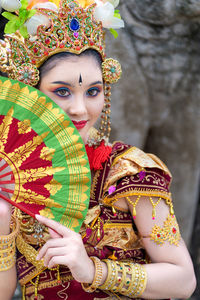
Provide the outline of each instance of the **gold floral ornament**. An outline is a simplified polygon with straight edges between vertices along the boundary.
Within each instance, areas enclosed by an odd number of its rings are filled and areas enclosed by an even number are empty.
[[[120,79],[122,72],[121,66],[119,62],[118,61],[111,58],[107,59],[102,63],[102,65],[103,76],[105,83],[115,83]]]
[[[41,159],[51,161],[53,158],[54,152],[55,154],[55,149],[46,147],[43,147],[43,149],[41,151],[40,157]]]
[[[39,73],[38,69],[34,66],[28,63],[27,64],[25,63],[18,67],[17,72],[16,70],[16,75],[19,81],[24,82],[24,83],[29,85],[34,86],[38,83],[39,79]]]
[[[18,123],[18,132],[19,134],[23,134],[27,133],[31,131],[31,126],[30,128],[31,123],[30,120],[27,119]]]
[[[164,225],[161,229],[161,227],[156,225],[154,226],[150,235],[151,240],[155,242],[155,243],[159,245],[163,245],[165,241],[167,241],[171,244],[178,246],[178,244],[181,238],[179,227],[175,216],[173,215],[168,215],[168,216],[165,222],[164,221]]]

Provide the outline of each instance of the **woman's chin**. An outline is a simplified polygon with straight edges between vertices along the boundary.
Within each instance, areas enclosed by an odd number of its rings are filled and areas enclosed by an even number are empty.
[[[78,131],[85,145],[87,143],[88,137],[88,133],[84,132],[86,131],[82,129],[79,129]]]

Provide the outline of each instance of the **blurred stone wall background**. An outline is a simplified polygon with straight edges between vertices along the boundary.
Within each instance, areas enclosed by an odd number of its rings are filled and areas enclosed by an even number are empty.
[[[121,4],[120,11],[126,23],[125,29],[120,31],[119,38],[108,43],[109,55],[117,57],[121,62],[123,69],[123,77],[113,92],[112,97],[112,137],[140,147],[159,156],[167,164],[173,175],[172,189],[175,208],[185,240],[189,244],[192,232],[197,204],[200,169],[200,49],[200,1],[175,0],[123,0]]]
[[[127,27],[120,31],[118,39],[114,39],[108,33],[107,52],[108,56],[116,58],[122,63],[123,75],[119,83],[113,88],[112,99],[112,140],[122,140],[130,144],[140,147],[146,151],[156,154],[166,163],[173,175],[172,191],[173,195],[175,210],[180,226],[182,234],[192,253],[197,275],[200,281],[200,243],[199,239],[200,227],[200,209],[198,205],[199,193],[200,165],[200,0],[121,0],[120,10]],[[191,300],[197,300],[200,292],[199,287]],[[0,20],[1,31],[4,24],[3,19]]]
[[[173,175],[173,182],[171,188],[176,213],[183,237],[190,249],[195,266],[198,283],[197,289],[191,299],[199,300],[200,288],[200,211],[198,207],[199,199],[200,167],[200,44],[200,0],[191,1],[185,0],[121,0],[120,11],[126,25],[125,29],[120,31],[118,39],[114,40],[109,37],[108,48],[108,56],[115,57],[121,62],[123,69],[123,77],[112,93],[112,138],[123,141],[142,148],[146,151],[156,154],[166,163]]]

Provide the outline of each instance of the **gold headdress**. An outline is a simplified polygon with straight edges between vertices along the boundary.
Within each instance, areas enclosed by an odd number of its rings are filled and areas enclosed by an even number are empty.
[[[18,10],[16,15],[6,12],[2,14],[9,19],[5,32],[7,33],[4,40],[0,44],[0,67],[1,71],[6,72],[10,78],[18,80],[30,85],[35,86],[39,80],[39,73],[38,68],[51,56],[60,52],[69,52],[79,54],[88,49],[94,49],[100,53],[103,61],[103,69],[104,81],[108,83],[116,82],[120,78],[121,72],[121,68],[118,62],[112,59],[105,59],[105,47],[104,40],[103,21],[105,24],[105,17],[102,18],[103,22],[99,21],[101,12],[100,9],[108,9],[108,7],[103,7],[107,4],[112,5],[111,2],[116,2],[116,0],[103,1],[99,0],[54,0],[50,1],[40,0],[32,0],[28,2],[27,0],[21,0],[21,7],[19,8],[20,0],[1,0],[4,4],[3,8],[9,7],[11,12],[15,9],[10,7],[12,2],[14,6],[16,1]],[[120,22],[124,22],[117,16],[116,18],[111,12],[110,22],[115,18]],[[113,7],[113,13],[114,15],[114,5]]]
[[[0,0],[2,7],[6,10],[3,14],[9,21],[5,28],[5,37],[4,41],[0,40],[0,71],[7,73],[10,78],[15,79],[29,85],[34,86],[39,82],[39,68],[48,58],[57,53],[64,52],[79,54],[88,49],[95,49],[102,56],[102,72],[105,85],[105,103],[99,132],[99,136],[96,141],[97,145],[102,139],[107,140],[110,133],[110,83],[117,82],[121,75],[121,67],[118,61],[111,58],[106,59],[105,55],[104,28],[108,28],[115,37],[118,33],[112,28],[119,28],[124,26],[123,20],[121,19],[119,11],[114,8],[119,4],[119,0],[18,0]]]

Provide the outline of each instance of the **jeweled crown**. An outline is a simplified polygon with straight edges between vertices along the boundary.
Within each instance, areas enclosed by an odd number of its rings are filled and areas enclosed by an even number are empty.
[[[37,14],[41,15],[48,20],[48,24],[42,24],[37,27],[36,35],[25,37],[23,37],[19,30],[13,34],[9,34],[5,35],[5,39],[0,44],[0,68],[2,71],[7,73],[10,78],[18,80],[33,86],[37,84],[39,80],[39,73],[38,68],[51,56],[57,53],[67,51],[72,53],[79,54],[88,49],[94,49],[100,53],[103,61],[105,61],[105,52],[104,33],[102,23],[94,18],[94,10],[96,6],[96,2],[84,8],[80,4],[78,0],[61,0],[59,4],[59,10],[54,10],[46,8],[36,8]],[[109,62],[111,69],[107,77],[107,81],[114,82],[119,75],[121,75],[121,70],[119,65],[115,64],[115,61],[111,59]],[[115,68],[116,72],[112,72]]]

